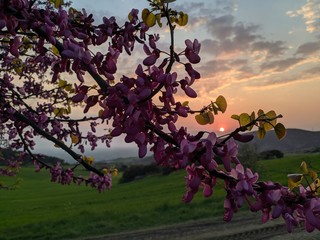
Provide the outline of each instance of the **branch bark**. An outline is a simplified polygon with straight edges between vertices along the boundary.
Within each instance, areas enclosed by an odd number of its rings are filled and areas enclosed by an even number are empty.
[[[75,160],[81,164],[88,170],[93,172],[99,175],[100,176],[104,176],[103,172],[102,172],[85,162],[82,158],[82,156],[74,151],[54,137],[42,129],[34,122],[29,119],[18,111],[15,111],[13,114],[15,118],[28,125],[33,128],[35,132],[36,132],[47,139],[55,144],[65,151]]]

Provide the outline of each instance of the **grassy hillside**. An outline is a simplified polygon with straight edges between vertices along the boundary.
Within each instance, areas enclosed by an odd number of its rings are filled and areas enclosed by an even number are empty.
[[[151,176],[126,184],[116,184],[118,179],[114,179],[115,183],[111,191],[98,194],[96,190],[83,186],[63,186],[54,183],[50,183],[48,175],[45,171],[35,174],[32,168],[24,168],[21,172],[22,183],[19,189],[12,191],[2,191],[0,197],[0,239],[65,239],[116,232],[169,224],[203,218],[222,216],[224,192],[221,183],[214,193],[214,197],[205,200],[200,193],[191,204],[185,204],[180,201],[184,191],[184,171],[180,171],[164,177],[158,176]],[[314,168],[320,169],[320,154],[314,155],[295,155],[275,160],[261,161],[262,179],[269,179],[286,183],[286,174],[299,171],[299,165],[302,160],[311,163]]]

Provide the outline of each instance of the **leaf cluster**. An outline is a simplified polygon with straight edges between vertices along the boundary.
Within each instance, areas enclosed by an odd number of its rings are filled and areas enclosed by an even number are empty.
[[[305,180],[307,187],[307,191],[309,191],[314,195],[318,196],[320,192],[320,180],[318,176],[317,172],[309,168],[308,168],[307,164],[304,160],[300,165],[300,169],[301,173],[289,174],[288,175],[288,186],[290,190],[292,190],[298,187],[303,186],[302,182]]]
[[[174,0],[149,0],[150,6],[151,6],[151,10],[147,9],[148,8],[143,9],[141,17],[143,21],[148,27],[153,27],[157,23],[159,27],[163,27],[162,26],[161,18],[168,18],[166,19],[170,21],[170,24],[174,24],[174,23],[180,26],[184,26],[187,25],[188,21],[188,14],[184,13],[185,12],[179,11],[179,12],[168,8],[168,3],[171,3],[176,1]]]
[[[217,115],[219,111],[220,112],[223,113],[226,111],[227,107],[227,102],[225,98],[221,95],[219,96],[218,96],[215,102],[212,102],[207,106],[202,109],[199,114],[196,115],[195,118],[198,124],[203,125],[210,124],[214,123],[214,115]]]
[[[262,140],[265,136],[267,131],[274,129],[275,132],[278,139],[280,140],[284,138],[286,134],[286,129],[282,123],[277,123],[277,119],[283,116],[277,115],[274,110],[268,111],[266,114],[263,110],[259,109],[257,113],[253,112],[249,115],[248,113],[242,113],[239,115],[232,115],[231,118],[236,120],[239,122],[241,129],[242,127],[244,131],[251,131],[254,126],[258,127],[258,138]]]

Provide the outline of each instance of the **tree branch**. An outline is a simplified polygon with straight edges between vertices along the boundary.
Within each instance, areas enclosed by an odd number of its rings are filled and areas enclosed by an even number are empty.
[[[269,122],[276,119],[284,117],[280,114],[274,118],[266,119],[261,119],[260,116],[257,118],[251,121],[251,122],[244,126],[241,126],[236,129],[232,132],[228,134],[226,138],[222,139],[224,140],[218,145],[222,145],[226,143],[227,141],[240,132],[244,132],[250,127],[256,124],[257,122],[262,121]]]
[[[67,146],[39,127],[35,123],[19,112],[15,111],[13,115],[17,119],[32,127],[37,133],[44,137],[58,146],[65,151],[75,160],[84,166],[86,169],[91,171],[99,175],[99,176],[103,176],[104,175],[103,173],[87,163],[83,160],[81,155],[75,152]]]

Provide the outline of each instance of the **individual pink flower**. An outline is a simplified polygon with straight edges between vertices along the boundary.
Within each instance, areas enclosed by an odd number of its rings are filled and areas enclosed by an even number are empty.
[[[316,229],[320,230],[320,199],[318,198],[313,198],[311,199],[306,201],[306,202],[303,207],[304,208],[305,220],[305,225],[306,229],[308,232],[312,232],[315,228]]]
[[[201,59],[199,55],[201,45],[196,38],[193,43],[192,41],[188,39],[186,40],[185,41],[186,47],[185,51],[185,55],[189,61],[190,63],[194,64],[199,63]]]

